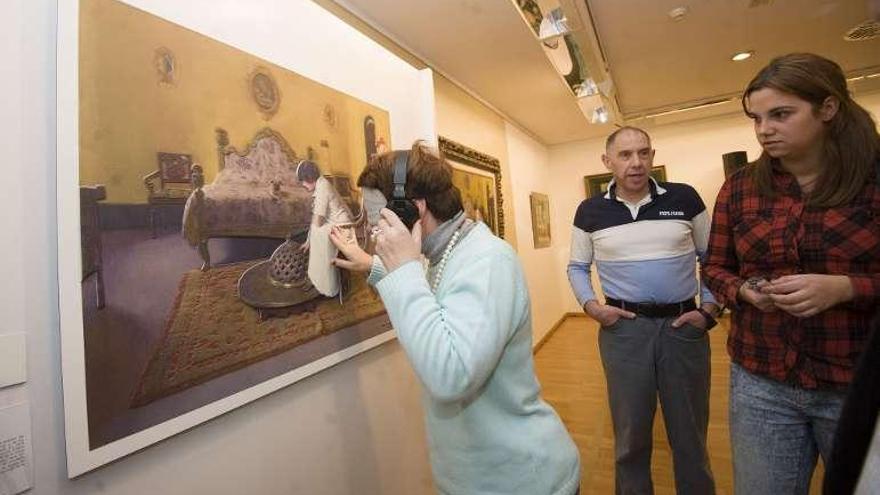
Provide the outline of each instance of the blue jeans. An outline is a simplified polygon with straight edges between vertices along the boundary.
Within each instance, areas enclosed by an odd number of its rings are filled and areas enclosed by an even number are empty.
[[[831,453],[835,431],[845,397],[844,391],[810,390],[799,388],[752,374],[736,364],[732,364],[730,376],[730,430],[733,459],[735,493],[739,495],[807,495],[819,453],[825,461]]]

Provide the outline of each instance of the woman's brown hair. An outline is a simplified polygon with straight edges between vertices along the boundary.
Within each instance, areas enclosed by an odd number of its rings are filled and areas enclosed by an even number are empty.
[[[425,199],[427,208],[438,221],[442,222],[450,219],[462,210],[461,193],[452,182],[452,168],[445,159],[434,153],[421,141],[416,141],[409,152],[405,187],[407,199]],[[391,151],[373,157],[358,179],[357,186],[380,190],[387,199],[392,199],[393,181],[393,166],[398,153],[405,153],[402,151]]]
[[[808,201],[810,205],[822,207],[838,206],[850,202],[857,196],[872,173],[880,156],[880,135],[870,114],[853,100],[847,88],[846,79],[840,66],[829,59],[810,53],[794,53],[775,58],[754,77],[743,93],[742,104],[744,110],[748,115],[747,98],[755,91],[767,88],[790,94],[810,103],[816,113],[829,96],[839,101],[839,107],[833,118],[827,122],[823,153],[823,169]],[[764,151],[752,168],[752,175],[760,194],[771,197],[776,196],[772,184],[772,168],[776,161]]]

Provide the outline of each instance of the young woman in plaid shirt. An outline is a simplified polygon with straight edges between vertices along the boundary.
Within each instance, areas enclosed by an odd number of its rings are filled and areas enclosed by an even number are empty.
[[[731,356],[730,423],[736,492],[747,494],[807,494],[818,453],[827,461],[847,385],[852,379],[854,366],[868,339],[870,317],[880,301],[880,188],[877,177],[880,160],[880,137],[871,116],[850,97],[843,72],[836,63],[813,54],[792,54],[773,59],[750,83],[741,98],[746,115],[754,121],[756,136],[764,151],[755,163],[729,178],[717,197],[703,278],[718,300],[732,309],[733,319],[727,347]]]

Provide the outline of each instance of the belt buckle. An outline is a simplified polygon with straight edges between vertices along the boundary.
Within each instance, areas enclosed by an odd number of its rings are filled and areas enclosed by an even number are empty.
[[[654,303],[644,302],[646,303],[637,303],[635,313],[638,314],[649,317],[654,317],[658,306]]]

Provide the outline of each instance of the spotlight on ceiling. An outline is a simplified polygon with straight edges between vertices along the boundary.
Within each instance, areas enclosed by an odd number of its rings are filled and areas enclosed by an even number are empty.
[[[731,58],[732,61],[742,61],[747,59],[753,56],[755,51],[751,50],[747,50],[749,51],[745,51],[734,54]]]
[[[584,81],[574,87],[575,96],[579,98],[592,96],[599,93],[599,88],[595,82],[592,78],[588,78],[584,80]]]
[[[591,124],[602,124],[607,123],[609,119],[609,115],[607,109],[603,106],[598,106],[593,112],[591,119]]]
[[[538,34],[538,37],[543,41],[566,34],[570,31],[567,18],[561,8],[556,8],[548,13],[541,21]]]

